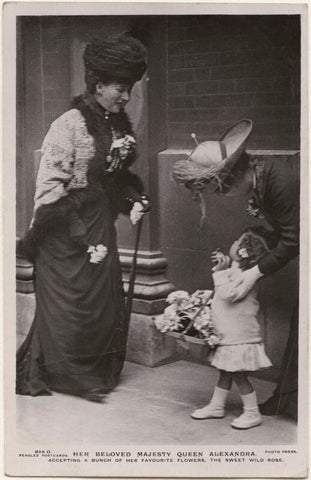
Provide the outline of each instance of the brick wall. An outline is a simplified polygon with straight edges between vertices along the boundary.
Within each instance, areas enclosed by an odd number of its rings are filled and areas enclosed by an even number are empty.
[[[194,145],[189,133],[195,132],[200,139],[216,138],[232,123],[243,117],[251,118],[254,123],[254,129],[249,144],[249,148],[274,149],[286,149],[299,148],[300,90],[300,58],[299,47],[300,31],[299,18],[295,16],[230,16],[178,16],[168,17],[168,47],[169,147],[188,147]]]

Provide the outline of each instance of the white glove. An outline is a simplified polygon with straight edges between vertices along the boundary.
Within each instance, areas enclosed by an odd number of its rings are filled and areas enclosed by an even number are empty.
[[[143,205],[139,202],[135,202],[130,212],[130,220],[133,225],[135,225],[141,218],[144,214],[144,209]]]
[[[260,271],[258,267],[258,265],[256,265],[250,269],[243,271],[233,283],[233,287],[238,288],[238,296],[239,298],[243,298],[253,287],[258,279],[262,277],[263,275]]]

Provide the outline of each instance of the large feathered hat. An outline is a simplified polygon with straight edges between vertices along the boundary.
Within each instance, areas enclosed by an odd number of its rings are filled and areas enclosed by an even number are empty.
[[[241,119],[227,130],[217,142],[213,140],[197,143],[197,147],[193,150],[188,159],[179,161],[174,164],[172,171],[173,178],[178,182],[186,184],[187,186],[196,191],[204,190],[209,185],[214,185],[216,191],[221,191],[227,177],[245,149],[246,143],[252,129],[252,121],[247,119]],[[212,187],[209,191],[213,191]]]
[[[140,41],[128,34],[123,34],[116,37],[107,38],[99,41],[95,41],[86,45],[83,57],[85,69],[85,80],[89,90],[93,88],[100,81],[107,83],[114,81],[129,84],[133,84],[141,78],[146,69],[146,51],[144,46]]]
[[[181,183],[188,187],[193,193],[193,198],[200,201],[202,215],[200,223],[201,227],[206,216],[206,206],[202,191],[207,189],[209,193],[220,192],[224,191],[228,181],[228,177],[232,176],[231,172],[245,149],[248,138],[252,130],[252,121],[247,119],[242,119],[233,125],[221,136],[220,140],[214,141],[212,140],[199,143],[186,160],[177,161],[172,168],[172,175],[176,182]]]

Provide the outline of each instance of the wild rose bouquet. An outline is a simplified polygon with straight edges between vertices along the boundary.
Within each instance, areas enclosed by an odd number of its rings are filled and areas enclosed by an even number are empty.
[[[215,330],[212,322],[210,305],[213,291],[209,290],[197,290],[191,295],[185,291],[179,290],[169,294],[166,300],[169,305],[165,310],[163,314],[154,321],[156,326],[162,333],[169,332],[175,332],[182,333],[186,335],[202,339],[212,348],[218,344],[220,339]]]
[[[102,262],[106,256],[108,252],[108,251],[107,247],[102,244],[99,244],[95,246],[89,245],[86,253],[90,253],[90,257],[89,262],[97,264]]]
[[[111,146],[111,152],[116,151],[122,160],[126,158],[129,152],[135,147],[136,143],[136,141],[134,137],[128,134],[127,133],[124,137],[114,140]]]
[[[120,167],[122,161],[124,161],[133,150],[135,148],[136,142],[135,138],[127,133],[124,137],[116,139],[112,142],[109,154],[107,155],[106,159],[109,165],[108,172],[112,172]]]

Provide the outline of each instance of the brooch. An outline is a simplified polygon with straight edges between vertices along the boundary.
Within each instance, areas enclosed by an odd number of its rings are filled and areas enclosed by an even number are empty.
[[[248,214],[258,218],[260,219],[264,219],[265,218],[263,214],[261,212],[260,208],[258,204],[257,198],[254,196],[255,197],[251,197],[248,201],[247,212]]]
[[[121,162],[125,160],[135,147],[136,142],[135,138],[127,134],[123,137],[117,139],[114,130],[113,133],[113,141],[111,146],[110,151],[106,158],[107,162],[110,164],[108,170],[106,171],[111,172],[121,167],[120,166]]]

